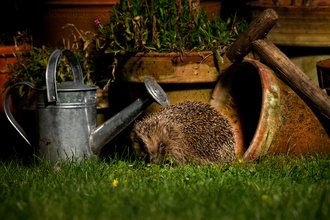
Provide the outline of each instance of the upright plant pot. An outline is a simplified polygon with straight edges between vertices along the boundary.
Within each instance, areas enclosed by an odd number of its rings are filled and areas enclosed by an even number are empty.
[[[41,8],[38,7],[37,13],[41,16],[39,17],[35,16],[35,23],[38,23],[38,31],[35,31],[37,36],[35,42],[38,46],[43,44],[60,47],[63,46],[63,37],[68,38],[72,32],[68,29],[61,29],[68,23],[74,24],[80,30],[97,32],[98,30],[97,26],[94,21],[97,19],[101,19],[101,23],[104,23],[110,16],[110,11],[112,11],[115,4],[119,2],[119,0],[99,0],[95,1],[85,0],[42,0]],[[71,43],[75,40],[71,37]]]
[[[2,129],[1,137],[3,137],[1,140],[0,144],[3,151],[0,157],[1,159],[5,159],[5,158],[10,156],[13,153],[11,148],[15,144],[14,141],[18,136],[17,133],[5,116],[3,103],[4,101],[4,96],[7,90],[0,94],[0,122]],[[6,60],[9,62],[14,63],[18,60],[13,56],[12,51],[16,52],[16,49],[14,45],[10,46],[1,46],[0,49],[0,85],[1,89],[7,80],[7,76],[9,72],[6,68],[7,63]],[[16,112],[12,106],[11,99],[9,101],[9,106],[14,115],[16,115]],[[5,55],[6,59],[2,56]],[[13,138],[8,138],[8,137],[12,137]]]
[[[269,0],[247,2],[247,5],[250,15],[250,20],[262,13],[265,9],[270,8],[274,9],[278,13],[279,17],[277,22],[267,35],[267,38],[280,48],[290,59],[294,63],[304,72],[318,85],[318,79],[315,67],[316,62],[330,57],[330,0],[313,0],[310,6],[302,6],[301,1],[297,0],[295,1],[295,5],[290,5],[292,0],[277,0],[280,5],[274,5],[274,2]]]
[[[221,5],[221,1],[215,0],[200,0],[200,6],[205,9],[209,19],[213,19],[213,17],[218,18],[220,17]]]
[[[97,91],[97,126],[101,125],[103,123],[108,119],[109,119],[111,115],[110,114],[109,95],[108,90],[103,90],[100,88],[98,88]]]
[[[8,79],[7,78],[9,71],[7,66],[7,62],[13,64],[17,62],[17,60],[14,55],[13,53],[18,54],[20,49],[21,50],[29,47],[30,46],[22,45],[18,46],[12,45],[8,46],[0,46],[0,87],[1,89]],[[5,117],[3,103],[5,92],[5,90],[0,96],[0,109],[1,119],[2,121]],[[11,110],[15,115],[15,110],[12,105],[11,99],[10,98],[9,103],[9,105]]]
[[[2,137],[5,137],[1,140],[0,144],[3,150],[1,157],[4,156],[4,158],[13,154],[19,156],[26,154],[27,149],[24,141],[10,123],[6,117],[4,111],[4,107],[3,105],[5,92],[0,95],[1,125],[3,129]],[[11,46],[0,46],[0,85],[2,89],[2,87],[8,79],[7,78],[9,71],[6,66],[8,62],[12,64],[18,62],[13,53],[17,54],[21,50],[29,47],[30,46],[21,45],[17,47],[14,45]],[[22,118],[31,118],[31,115],[23,116],[21,110],[18,109],[17,100],[16,96],[13,94],[9,100],[9,106],[12,113],[21,123]],[[2,56],[2,55],[6,55],[6,59]],[[33,128],[28,130],[33,132]],[[24,124],[28,126],[28,122]],[[33,119],[34,117],[33,113],[32,115]],[[17,92],[18,95],[18,89]]]
[[[153,52],[145,54],[143,53],[131,53],[119,54],[118,59],[118,66],[116,72],[116,79],[127,83],[127,87],[130,91],[132,101],[136,100],[138,97],[143,96],[145,91],[143,83],[142,84],[144,76],[149,76],[158,82],[167,94],[171,104],[173,104],[187,100],[201,101],[206,103],[210,101],[212,92],[221,74],[232,64],[224,54],[222,62],[216,59],[213,55],[209,56],[212,52],[206,51],[199,54],[196,52],[186,53],[180,61],[179,53],[159,53]],[[161,108],[157,105],[153,104],[148,109],[147,107],[146,112],[152,112]],[[257,59],[251,52],[248,56]],[[201,55],[205,58],[204,61]]]
[[[245,161],[256,159],[265,154],[282,153],[293,155],[326,152],[330,152],[329,126],[316,116],[313,112],[297,94],[277,77],[271,69],[257,61],[245,58],[244,62],[233,64],[220,78],[213,92],[210,104],[229,118],[234,128],[235,136],[237,145],[236,150],[238,157]]]
[[[12,46],[0,46],[0,85],[1,89],[7,80],[7,76],[9,72],[9,70],[7,70],[7,62],[14,63],[18,62],[17,61],[15,57],[13,56],[13,52],[17,52],[16,48],[13,44]],[[0,99],[0,108],[1,120],[2,122],[5,118],[3,103],[5,92],[4,90],[4,93],[1,94]],[[14,110],[12,107],[11,101],[10,99],[9,105],[11,110],[14,111]],[[5,59],[3,56],[3,55],[6,57]],[[21,48],[22,50],[22,47],[18,47]]]

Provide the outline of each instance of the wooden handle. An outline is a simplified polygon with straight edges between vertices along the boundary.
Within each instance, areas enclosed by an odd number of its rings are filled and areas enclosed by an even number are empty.
[[[232,62],[239,62],[251,51],[252,47],[252,41],[264,38],[268,33],[277,21],[279,15],[272,9],[266,9],[256,18],[252,21],[249,25],[237,38],[233,44],[226,53],[227,58]]]
[[[252,42],[254,51],[259,55],[261,60],[267,65],[272,68],[283,81],[293,90],[313,109],[323,115],[330,120],[330,97],[318,86],[302,71],[283,53],[270,41],[265,38],[264,39],[256,40]]]

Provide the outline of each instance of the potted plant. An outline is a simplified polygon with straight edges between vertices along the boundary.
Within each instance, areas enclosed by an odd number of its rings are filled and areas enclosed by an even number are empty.
[[[20,53],[21,50],[28,49],[30,40],[27,36],[27,31],[17,31],[19,32],[11,33],[4,33],[0,35],[0,86],[2,87],[6,87],[5,84],[6,83],[8,74],[10,74],[10,69],[9,71],[8,65],[15,65],[13,64],[17,62],[17,60],[14,55]],[[2,93],[6,90],[3,89],[1,96],[0,100],[1,112],[1,119],[5,118],[3,105],[4,93]],[[12,107],[11,102],[10,105],[11,110],[15,110]]]
[[[21,50],[29,48],[30,39],[27,38],[27,31],[19,31],[17,32],[5,32],[0,35],[0,86],[2,87],[5,83],[7,81],[7,77],[10,72],[8,68],[8,62],[12,65],[17,62],[17,60],[14,55],[19,54]],[[1,146],[3,147],[4,151],[2,156],[7,156],[15,152],[11,147],[15,145],[20,146],[20,143],[17,143],[18,136],[19,136],[15,130],[5,116],[3,103],[5,94],[1,92],[0,97],[0,124],[7,129],[3,129],[2,134],[3,137],[13,137],[11,138],[5,138],[1,140]],[[13,114],[13,115],[17,116],[17,111],[14,109],[10,99],[9,106]],[[18,150],[17,148],[14,150]]]
[[[235,15],[225,20],[220,18],[209,19],[204,9],[192,7],[191,0],[152,0],[148,1],[138,0],[124,0],[115,5],[110,17],[104,25],[100,20],[96,20],[102,41],[101,47],[108,53],[115,54],[116,80],[129,82],[129,88],[134,99],[142,95],[139,88],[145,76],[150,76],[160,83],[167,93],[172,104],[187,99],[191,99],[206,102],[210,100],[212,91],[219,76],[232,64],[225,56],[227,48],[247,25],[245,20],[240,19]],[[153,111],[157,105],[152,105],[148,111]]]
[[[101,109],[104,108],[108,108],[107,91],[108,86],[112,79],[112,77],[104,74],[108,66],[105,60],[107,54],[99,50],[100,48],[96,47],[96,34],[92,32],[79,30],[74,24],[69,24],[64,28],[70,28],[72,32],[71,38],[63,39],[63,48],[69,49],[73,51],[79,60],[83,71],[85,83],[88,84],[96,84],[100,87],[97,92],[98,97],[97,102],[97,107]],[[15,63],[10,62],[7,60],[6,70],[8,71],[7,80],[2,87],[2,92],[15,83],[24,81],[33,83],[38,87],[45,85],[45,78],[47,63],[47,61],[51,53],[56,50],[56,48],[47,46],[37,47],[31,44],[29,48],[22,49],[19,53],[13,53],[15,57]],[[35,91],[28,87],[21,86],[12,93],[12,100],[14,108],[18,110],[18,120],[22,120],[22,125],[27,124],[34,125],[34,111],[36,108],[36,104]],[[69,80],[72,81],[72,72],[65,56],[60,56],[56,70],[57,74],[57,83],[61,83]],[[105,120],[104,114],[98,114],[98,124]],[[30,117],[31,120],[27,121]]]

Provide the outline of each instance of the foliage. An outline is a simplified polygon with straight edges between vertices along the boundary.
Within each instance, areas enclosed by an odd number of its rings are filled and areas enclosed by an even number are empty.
[[[192,6],[190,0],[153,0],[149,1],[143,0],[124,0],[114,6],[114,10],[104,26],[100,21],[97,22],[104,41],[107,53],[114,53],[118,51],[140,52],[142,51],[173,52],[196,51],[211,50],[221,60],[218,51],[221,51],[223,47],[230,45],[239,34],[248,25],[244,20],[240,20],[235,16],[224,21],[220,17],[209,20],[205,10],[202,8],[197,9]]]
[[[210,50],[220,61],[227,48],[247,25],[246,20],[240,20],[236,16],[229,18],[225,21],[220,18],[209,19],[204,9],[193,6],[190,0],[153,0],[149,1],[145,0],[124,0],[114,6],[114,10],[111,15],[106,24],[102,25],[100,20],[95,20],[96,25],[98,25],[99,33],[94,33],[89,31],[85,32],[79,29],[73,24],[68,24],[63,28],[69,28],[72,32],[74,39],[71,46],[70,37],[63,40],[63,48],[71,49],[77,56],[81,64],[86,84],[97,84],[102,87],[107,88],[110,82],[114,80],[114,72],[117,64],[117,60],[113,55],[120,51],[136,52],[140,51],[175,52],[179,52],[181,58],[185,51],[197,51]],[[10,72],[7,82],[2,86],[2,92],[9,86],[21,81],[27,81],[39,86],[45,85],[45,76],[48,57],[56,48],[44,46],[40,47],[36,47],[31,43],[29,48],[20,51],[14,55],[18,62],[14,64],[7,62],[7,68]],[[57,69],[57,84],[72,79],[70,67],[64,56],[61,56],[58,63]]]
[[[79,30],[72,24],[68,24],[63,28],[70,28],[71,31],[74,38],[72,45],[69,39],[63,39],[63,49],[69,49],[73,51],[79,60],[86,84],[92,85],[97,83],[99,85],[107,86],[113,78],[105,73],[108,71],[107,58],[108,56],[103,52],[101,48],[96,47],[96,42],[97,34],[88,31],[86,32]],[[8,79],[2,88],[2,93],[8,87],[18,82],[25,81],[33,83],[37,86],[41,86],[45,85],[45,77],[48,58],[52,52],[54,52],[57,48],[48,46],[36,47],[31,43],[29,44],[25,44],[25,49],[20,50],[16,53],[12,52],[17,59],[16,63],[7,62],[7,67],[1,71],[9,70]],[[61,55],[58,61],[58,64],[56,68],[57,83],[61,83],[72,79],[72,75],[71,68],[65,56]]]
[[[104,160],[85,160],[80,163],[65,163],[53,165],[37,158],[29,166],[16,159],[10,159],[0,163],[0,219],[7,219],[154,219],[220,219],[253,219],[330,219],[330,154],[316,156],[308,155],[301,157],[275,156],[266,156],[261,160],[248,163],[228,163],[220,166],[204,164],[199,166],[178,166],[147,164],[138,160],[126,160],[122,158],[115,158]]]
[[[0,34],[0,46],[13,45],[20,45],[29,44],[32,40],[33,39],[29,37],[28,34],[27,30],[22,30],[24,31],[19,31],[12,33],[7,32],[3,33]]]

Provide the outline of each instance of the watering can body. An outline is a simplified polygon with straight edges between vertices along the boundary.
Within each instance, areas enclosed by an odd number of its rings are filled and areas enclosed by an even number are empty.
[[[101,125],[97,127],[97,95],[96,91],[98,86],[84,85],[82,72],[79,61],[72,51],[66,50],[57,50],[52,53],[48,60],[46,72],[46,86],[37,89],[32,83],[26,82],[19,82],[9,88],[5,96],[4,103],[5,114],[11,123],[26,141],[30,145],[36,145],[39,151],[39,156],[43,159],[47,159],[53,162],[61,160],[80,161],[84,158],[92,156],[136,118],[142,111],[155,101],[164,106],[170,105],[166,94],[158,84],[150,78],[144,78],[148,96],[140,98]],[[25,85],[37,90],[36,129],[36,138],[34,144],[13,117],[9,108],[9,95],[12,89],[19,85]],[[59,57],[62,53],[66,56],[71,66],[73,77],[73,81],[68,81],[56,86],[56,67]]]
[[[37,90],[37,127],[36,143],[39,149],[39,153],[42,158],[53,160],[57,158],[68,158],[72,160],[75,158],[91,157],[93,153],[91,152],[89,144],[90,135],[97,125],[96,92],[97,86],[87,86],[84,90],[80,87],[71,91],[67,91],[67,89],[61,89],[61,87],[66,86],[70,87],[71,81],[58,85],[57,92],[58,97],[56,103],[49,105],[47,101],[47,89]]]

